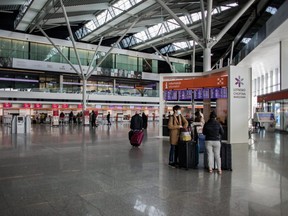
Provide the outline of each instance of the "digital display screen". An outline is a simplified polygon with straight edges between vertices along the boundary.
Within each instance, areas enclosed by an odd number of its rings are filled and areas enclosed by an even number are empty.
[[[220,98],[228,98],[228,95],[227,88],[221,88],[220,93]]]
[[[226,98],[228,97],[227,88],[213,88],[211,89],[210,90],[210,95],[211,99]]]
[[[166,94],[166,100],[169,101],[177,101],[178,99],[178,91],[167,91]]]
[[[203,99],[210,99],[210,89],[206,88],[205,90],[204,88],[202,92],[204,93],[202,93],[203,95]]]
[[[180,90],[179,92],[178,90],[178,95],[179,101],[191,101],[192,99],[192,95],[193,91],[191,90]]]
[[[203,99],[203,89],[197,89],[195,90],[194,91],[194,98],[195,100],[199,99]]]

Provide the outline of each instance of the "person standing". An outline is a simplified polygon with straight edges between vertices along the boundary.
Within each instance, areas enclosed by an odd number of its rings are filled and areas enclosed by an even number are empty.
[[[110,112],[108,112],[107,117],[107,124],[110,125],[111,125],[110,118]]]
[[[178,105],[177,105],[173,107],[173,116],[172,114],[169,118],[168,127],[170,129],[169,134],[170,132],[170,144],[169,161],[169,165],[174,167],[177,165],[178,161],[178,154],[177,147],[180,135],[180,129],[183,128],[187,128],[188,126],[188,122],[181,114],[181,107]]]
[[[73,122],[73,119],[74,115],[72,110],[69,114],[69,124]]]
[[[146,129],[147,129],[148,122],[148,118],[146,114],[143,112],[142,114],[143,128]]]
[[[210,118],[209,119],[204,125],[203,129],[203,133],[206,137],[205,145],[207,153],[208,159],[208,170],[211,174],[212,173],[212,169],[214,162],[214,157],[218,168],[218,173],[220,174],[222,173],[221,166],[220,150],[221,146],[221,141],[220,143],[221,138],[224,134],[224,131],[221,125],[216,119],[217,115],[213,110],[210,114]]]
[[[137,110],[135,114],[135,115],[132,116],[130,124],[130,129],[133,130],[142,130],[143,128],[143,120],[139,114]]]
[[[91,114],[91,119],[92,127],[96,127],[96,114],[94,110],[93,110]]]

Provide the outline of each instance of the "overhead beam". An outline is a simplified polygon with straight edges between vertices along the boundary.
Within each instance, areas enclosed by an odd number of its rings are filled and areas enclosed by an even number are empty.
[[[8,5],[23,5],[25,2],[25,0],[13,0],[13,2],[10,1],[12,0],[1,0],[0,2],[0,6],[5,5],[5,6]]]
[[[245,4],[239,11],[235,16],[224,28],[216,37],[216,39],[211,45],[212,48],[216,43],[220,41],[221,39],[227,32],[237,21],[247,10],[255,1],[256,0],[251,0]]]
[[[97,3],[95,4],[88,4],[82,5],[70,6],[66,6],[66,11],[67,13],[76,12],[92,11],[95,12],[97,10],[104,10],[108,8],[109,7],[108,3]],[[58,11],[58,12],[55,13],[62,13]],[[80,0],[79,3],[81,2]],[[94,17],[95,19],[95,16]]]
[[[204,43],[209,43],[209,42],[211,38],[211,30],[212,14],[212,10],[213,0],[208,0],[207,11],[207,20],[206,24],[207,22],[206,29],[206,37],[205,35],[206,42]]]
[[[69,20],[66,12],[65,7],[62,0],[60,0],[61,7],[66,21],[67,27],[73,47],[76,57],[83,79],[85,78],[84,75],[83,69],[82,66],[79,55],[78,56],[78,52],[77,50],[75,41],[74,36],[72,32]]]
[[[193,39],[203,48],[204,48],[204,47],[198,36],[185,25],[175,13],[161,0],[156,0],[156,2],[160,4],[175,20]]]
[[[40,31],[47,39],[53,46],[58,52],[67,62],[78,75],[81,76],[81,74],[70,61],[63,53],[60,49],[52,40],[39,25],[36,26]]]
[[[204,0],[200,0],[200,4],[201,14],[202,20],[201,18],[202,22],[202,30],[203,38],[205,38],[206,34],[206,24],[205,11]]]
[[[85,15],[73,16],[69,16],[69,21],[72,22],[85,21],[89,21],[95,17],[93,14],[87,14]],[[54,18],[47,20],[48,21],[44,24],[47,25],[62,23],[65,23],[65,17],[61,18]]]

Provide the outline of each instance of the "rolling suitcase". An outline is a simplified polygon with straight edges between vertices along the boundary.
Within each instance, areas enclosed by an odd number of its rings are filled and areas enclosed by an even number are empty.
[[[145,133],[141,130],[137,131],[133,131],[133,133],[130,140],[130,144],[135,147],[136,147],[140,146],[143,140],[144,134]]]
[[[221,150],[220,154],[221,158],[221,169],[223,170],[227,170],[232,171],[232,149],[231,144],[226,144],[228,143],[221,142]]]
[[[199,149],[199,153],[204,153],[205,149],[205,135],[201,134],[198,134],[198,139]]]
[[[190,168],[197,168],[199,160],[199,155],[198,151],[199,151],[197,142],[191,141],[186,142],[184,141],[179,141],[178,146],[178,152],[179,166],[182,168],[186,168],[187,170]]]

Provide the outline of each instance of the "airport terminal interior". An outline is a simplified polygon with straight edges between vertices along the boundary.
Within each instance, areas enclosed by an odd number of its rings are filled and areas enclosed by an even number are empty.
[[[208,215],[263,216],[283,216],[288,214],[288,80],[288,1],[281,0],[51,0],[0,0],[0,215],[6,216],[63,216],[120,216],[133,215],[162,216],[204,216]],[[209,140],[205,127],[213,115],[224,132],[218,139],[219,149],[214,149],[215,158],[220,151],[221,168],[215,159],[213,170],[208,164]],[[185,126],[186,119],[188,127],[184,129],[175,129],[172,125]],[[176,131],[176,148],[172,139]]]

